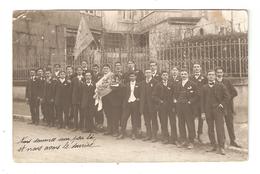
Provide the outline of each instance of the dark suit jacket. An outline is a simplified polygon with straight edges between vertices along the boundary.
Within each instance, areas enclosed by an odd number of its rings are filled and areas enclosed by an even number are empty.
[[[95,74],[94,72],[92,75],[92,80],[94,85],[104,76],[102,74],[98,72],[98,73]]]
[[[43,98],[44,91],[44,87],[45,79],[44,77],[40,77],[36,78],[37,85],[38,95],[39,98]]]
[[[72,105],[76,105],[80,104],[80,97],[81,99],[80,92],[80,86],[82,82],[83,84],[83,77],[80,81],[79,78],[77,76],[73,78],[71,84],[71,101]]]
[[[159,82],[161,82],[162,78],[161,80],[161,74],[157,71],[154,77],[153,78],[157,80]]]
[[[157,107],[159,107],[163,104],[167,106],[167,108],[172,108],[173,106],[173,94],[174,90],[173,85],[172,83],[168,81],[166,86],[163,85],[163,82],[160,82],[156,85],[154,90],[152,94],[154,100]]]
[[[26,86],[25,97],[28,98],[30,104],[31,103],[35,103],[37,100],[39,90],[38,89],[38,85],[36,79],[36,78],[32,79],[29,79],[26,84]]]
[[[174,85],[179,83],[181,81],[181,77],[179,76],[175,77],[177,78],[175,80],[172,76],[170,77],[169,78],[169,82],[170,82]]]
[[[201,89],[203,85],[208,84],[208,80],[207,77],[201,74],[200,75],[197,80],[195,77],[195,75],[191,75],[189,79],[197,85],[198,93],[200,97],[200,89]]]
[[[55,86],[55,90],[54,95],[55,105],[60,106],[69,106],[71,103],[70,96],[67,94],[70,92],[71,88],[71,83],[69,83],[66,79],[62,84],[60,80],[57,80]]]
[[[124,93],[125,87],[123,84],[119,84],[119,86],[115,86],[113,87],[112,85],[112,91],[108,94],[102,98],[103,101],[105,105],[113,106],[117,107],[121,107],[122,106],[125,92]]]
[[[145,105],[146,101],[148,103],[148,107],[151,113],[152,111],[156,112],[156,108],[154,108],[154,102],[152,96],[153,91],[155,87],[158,82],[158,81],[153,78],[152,78],[148,84],[146,82],[146,80],[144,80],[141,82],[140,83],[140,113],[142,114],[144,113]],[[146,87],[146,86],[147,84],[147,88]],[[147,90],[146,92],[146,88]]]
[[[84,82],[85,83],[80,83],[79,91],[80,97],[80,104],[81,108],[85,108],[92,109],[92,111],[94,110],[95,106],[95,101],[93,97],[94,96],[96,87],[95,86],[93,83],[90,85],[89,86]]]
[[[224,84],[216,82],[214,86],[212,87],[214,91],[214,100],[211,97],[210,99],[209,90],[210,88],[208,84],[204,85],[201,89],[201,112],[204,113],[208,112],[213,108],[215,107],[216,108],[221,104],[225,107],[230,97],[229,96],[227,89]],[[212,101],[216,101],[217,102],[212,103]],[[224,107],[224,112],[225,110],[225,108]]]
[[[138,83],[145,79],[143,72],[141,70],[135,69],[134,71],[136,75],[136,80]],[[129,73],[132,71],[126,71],[128,72],[124,73],[122,79],[123,77],[123,83],[126,84],[130,81],[129,78]]]
[[[191,102],[191,106],[194,107],[194,106],[198,101],[198,93],[196,84],[190,80],[188,80],[186,84],[185,83],[184,88],[187,90],[185,91],[188,98],[188,102],[189,101]],[[178,104],[178,97],[179,97],[182,86],[182,81],[180,81],[176,86],[174,89],[174,99],[176,99]]]
[[[130,82],[128,82],[125,87],[125,93],[123,103],[123,104],[124,109],[127,105],[131,92]],[[140,99],[140,87],[139,83],[136,82],[134,90],[134,95],[136,99],[136,101],[138,101],[139,103]]]
[[[50,79],[50,81],[45,80],[44,86],[43,101],[45,103],[51,103],[51,99],[52,100],[54,101],[55,87],[56,83],[57,82],[52,79]]]
[[[230,81],[230,80],[224,78],[223,77],[222,82],[226,87],[230,97],[229,103],[228,101],[227,106],[228,107],[230,108],[233,113],[234,111],[234,106],[233,102],[234,96],[235,98],[238,94],[237,91],[234,87]]]

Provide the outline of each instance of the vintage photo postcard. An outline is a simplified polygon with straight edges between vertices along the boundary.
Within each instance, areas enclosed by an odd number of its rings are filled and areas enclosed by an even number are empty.
[[[248,156],[248,10],[198,9],[194,10],[162,9],[117,9],[105,10],[99,9],[67,10],[14,10],[12,22],[13,76],[13,158],[15,162],[43,162],[48,163],[57,162],[76,163],[99,162],[207,162],[246,161]]]

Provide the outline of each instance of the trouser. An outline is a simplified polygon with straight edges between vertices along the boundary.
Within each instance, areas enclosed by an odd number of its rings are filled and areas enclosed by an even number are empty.
[[[68,105],[56,105],[55,108],[56,108],[58,123],[60,127],[68,126],[69,122],[69,109]]]
[[[230,142],[234,142],[236,138],[235,135],[234,129],[233,114],[232,109],[231,107],[233,106],[231,106],[227,108],[227,113],[225,115],[225,119],[226,125],[228,132],[230,140]]]
[[[82,124],[82,130],[84,130],[88,132],[90,132],[94,130],[94,117],[93,117],[94,115],[93,108],[89,107],[85,107],[87,108],[82,108],[82,114],[81,112],[82,118],[81,122]]]
[[[169,115],[171,133],[170,140],[173,141],[177,141],[178,138],[177,133],[177,127],[176,123],[177,125],[176,119],[177,111],[176,113],[176,109],[175,107],[170,111],[172,111]]]
[[[217,136],[218,146],[222,148],[224,148],[225,137],[224,128],[224,114],[223,109],[219,108],[212,108],[206,112],[206,119],[208,126],[208,134],[211,144],[211,145],[216,146],[215,131],[215,127],[216,125],[216,130]]]
[[[94,114],[95,122],[96,125],[103,125],[104,123],[104,119],[103,110],[98,111],[97,109],[97,105],[95,108]]]
[[[107,120],[107,131],[110,133],[118,133],[119,131],[119,124],[122,112],[122,106],[115,106],[106,104],[106,106],[104,106],[104,110]]]
[[[156,138],[158,130],[158,126],[157,111],[154,109],[148,107],[148,105],[145,105],[144,110],[144,114],[143,112],[144,118],[146,129],[146,131],[147,137],[151,138],[152,137]]]
[[[186,103],[177,103],[178,122],[178,124],[179,128],[180,136],[181,141],[185,141],[187,138],[186,129],[186,125],[188,129],[188,139],[190,143],[192,143],[194,142],[195,134],[195,125],[194,116],[192,113],[192,109],[190,104]]]
[[[54,125],[55,120],[54,119],[54,103],[45,103],[45,108],[46,120],[48,125]]]
[[[81,119],[83,119],[82,115],[80,111],[80,105],[78,104],[74,104],[72,105],[73,119],[73,124],[75,129],[78,129],[79,127],[81,128],[83,127],[83,123],[82,123]],[[79,122],[79,114],[80,116],[80,125]]]
[[[201,109],[199,103],[196,103],[196,105],[194,109],[194,114],[195,116],[198,120],[197,135],[201,135],[203,132],[203,122],[204,122],[202,118],[201,117]]]
[[[172,113],[167,105],[168,104],[161,104],[159,107],[159,117],[161,128],[162,137],[163,139],[167,139],[167,140],[169,139],[168,124],[168,116],[169,118]]]
[[[47,108],[46,103],[42,103],[40,104],[41,106],[41,112],[43,116],[43,120],[46,121],[47,119],[47,115],[46,111],[47,113]]]
[[[38,100],[33,101],[35,102],[31,102],[29,103],[31,115],[32,121],[32,123],[37,124],[39,123],[39,109],[40,105],[39,107],[40,104]]]
[[[138,118],[140,117],[139,108],[138,109],[139,103],[140,102],[134,101],[136,102],[127,103],[125,107],[124,108],[124,109],[121,121],[121,128],[122,134],[125,134],[125,132],[127,125],[128,120],[131,114],[132,133],[132,134],[137,135],[137,130],[139,129],[138,124],[139,124],[138,121],[142,119]]]

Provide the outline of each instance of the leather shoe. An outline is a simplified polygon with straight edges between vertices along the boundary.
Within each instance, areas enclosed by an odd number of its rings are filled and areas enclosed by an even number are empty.
[[[225,155],[225,151],[224,148],[219,148],[218,154]]]
[[[143,141],[147,141],[151,140],[151,137],[147,137],[143,139]]]
[[[239,145],[234,141],[230,143],[230,147],[231,146],[239,148],[241,148],[243,147]]]

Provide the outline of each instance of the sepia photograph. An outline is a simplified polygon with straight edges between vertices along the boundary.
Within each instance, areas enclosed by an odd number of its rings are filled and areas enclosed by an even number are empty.
[[[13,161],[17,163],[94,163],[151,162],[230,162],[248,160],[248,131],[249,127],[248,108],[248,39],[249,28],[248,11],[244,9],[104,9],[29,10],[14,10],[12,14],[12,128]]]

